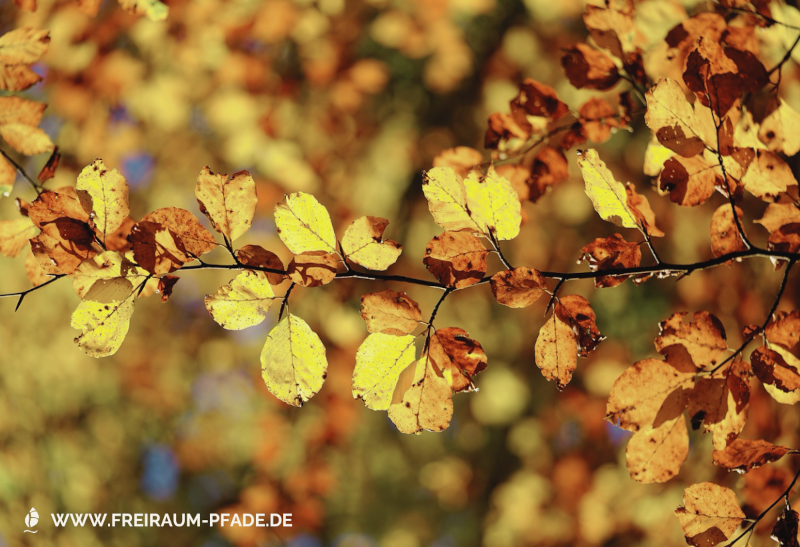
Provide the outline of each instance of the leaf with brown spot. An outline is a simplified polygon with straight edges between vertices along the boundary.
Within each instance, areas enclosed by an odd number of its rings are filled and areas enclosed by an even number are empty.
[[[605,338],[601,335],[596,323],[596,316],[589,303],[585,298],[577,295],[568,295],[559,298],[559,304],[561,305],[554,308],[556,313],[561,321],[570,324],[577,335],[578,347],[578,355],[582,357],[587,357],[589,353],[595,349]]]
[[[637,193],[635,186],[629,182],[626,186],[627,202],[629,208],[639,223],[644,226],[648,235],[652,237],[662,237],[665,235],[663,231],[656,227],[655,222],[655,215],[646,197]]]
[[[79,298],[84,299],[96,283],[101,280],[107,281],[116,278],[123,278],[128,279],[133,287],[137,287],[146,280],[147,273],[132,262],[130,254],[126,256],[122,253],[113,251],[105,251],[81,263],[72,275],[72,286]]]
[[[213,236],[199,221],[194,215],[187,210],[175,207],[165,207],[152,212],[145,216],[141,221],[158,223],[169,229],[181,242],[189,255],[194,257],[198,257],[216,248],[217,244]]]
[[[547,193],[555,186],[569,179],[569,166],[566,158],[562,152],[552,147],[544,147],[539,151],[534,159],[531,168],[531,175],[528,183],[530,188],[530,200],[535,202]]]
[[[468,233],[447,231],[433,238],[427,245],[423,262],[430,273],[434,275],[441,283],[453,288],[462,288],[476,283],[482,279],[486,271],[486,257],[488,252],[478,238]]]
[[[89,223],[90,218],[88,213],[82,207],[74,192],[61,192],[45,191],[28,207],[28,216],[33,223],[41,229],[49,232],[53,229],[51,225],[59,223],[64,224],[68,220],[82,226],[85,232],[92,233]]]
[[[684,492],[684,505],[675,510],[685,537],[688,544],[700,547],[705,547],[715,545],[729,539],[738,528],[745,516],[739,506],[733,491],[727,488],[708,482],[690,485]]]
[[[555,310],[540,330],[535,345],[535,362],[538,368],[542,371],[542,375],[549,381],[555,381],[558,391],[563,390],[571,379],[573,373],[577,366],[577,337],[570,322],[564,321]],[[555,309],[562,305],[556,302]]]
[[[651,427],[657,427],[681,415],[688,402],[688,396],[694,385],[694,380],[697,370],[687,352],[678,345],[668,349],[665,360],[649,358],[639,361],[625,371],[615,382],[611,390],[606,411],[606,420],[619,427],[634,432]]]
[[[790,312],[782,311],[778,312],[772,317],[765,330],[765,335],[770,344],[777,344],[789,350],[800,341],[800,311],[794,310]]]
[[[766,390],[777,400],[785,404],[794,404],[800,394],[800,361],[786,350],[775,344],[771,349],[766,346],[760,347],[753,351],[750,358],[755,375],[761,382],[765,384],[765,388],[774,387]],[[775,396],[776,390],[792,395],[792,402],[788,402],[787,398],[782,399]]]
[[[754,221],[755,223],[760,224],[765,227],[768,231],[772,232],[777,230],[784,225],[795,223],[800,223],[800,209],[791,203],[781,204],[772,203],[768,205],[762,218]]]
[[[788,504],[784,507],[784,511],[778,519],[771,532],[770,538],[779,543],[780,547],[798,547],[798,524],[800,521],[800,514],[796,511],[791,509]]]
[[[306,287],[315,287],[327,284],[334,280],[337,271],[338,255],[326,253],[322,251],[311,251],[294,256],[287,268],[287,276],[294,282]]]
[[[478,390],[473,384],[472,377],[486,369],[487,357],[480,343],[470,338],[467,332],[459,328],[450,327],[438,329],[430,336],[428,352],[452,388],[453,393]]]
[[[750,395],[750,387],[749,382],[752,375],[749,365],[741,360],[735,360],[711,375],[698,378],[693,389],[688,395],[688,415],[695,430],[702,425],[706,433],[712,433],[712,441],[715,449],[720,450],[725,448],[744,428],[748,415]]]
[[[501,113],[492,113],[488,120],[488,127],[484,137],[484,147],[489,150],[498,149],[501,144],[514,138],[522,140],[526,140],[530,137],[531,127],[529,123],[521,123],[509,114]]]
[[[634,43],[637,32],[634,23],[634,6],[632,0],[620,0],[622,1],[609,2],[603,7],[591,5],[587,5],[583,17],[583,21],[593,40],[598,46],[610,50],[614,56],[621,59],[625,58],[625,53],[635,51],[636,47]]]
[[[482,163],[483,157],[479,151],[473,148],[465,146],[458,146],[458,147],[446,149],[433,158],[433,167],[449,167],[453,169],[456,174],[462,177],[466,177],[472,169]]]
[[[92,257],[98,253],[90,245],[61,238],[57,231],[54,238],[44,231],[30,240],[31,249],[36,259],[44,271],[49,274],[72,274],[83,261]]]
[[[688,432],[686,426],[685,419],[681,413],[675,418],[664,422],[657,427],[647,427],[634,434],[629,441],[626,450],[626,464],[631,478],[638,482],[646,484],[666,482],[678,473],[682,464],[687,458],[689,446]]]
[[[604,99],[593,97],[581,106],[579,110],[579,120],[583,134],[590,140],[596,143],[602,143],[609,139],[613,129],[619,128],[619,122],[616,110]]]
[[[719,171],[719,163],[708,161],[702,154],[691,158],[672,157],[665,161],[663,169],[660,174],[658,188],[662,195],[668,193],[671,201],[679,205],[693,207],[705,203],[713,194],[717,183],[721,178]]]
[[[405,392],[400,402],[391,404],[388,411],[388,415],[400,432],[408,434],[418,434],[425,430],[440,432],[448,427],[453,413],[452,389],[435,360],[435,356],[425,354],[418,360],[412,385]]]
[[[176,276],[168,275],[164,275],[158,279],[158,285],[156,292],[161,295],[161,299],[162,303],[166,303],[169,299],[172,294],[173,289],[177,282],[179,281],[180,277]]]
[[[527,77],[520,85],[520,91],[516,98],[512,101],[512,105],[519,106],[527,115],[534,116],[538,116],[556,119],[567,114],[569,110],[566,104],[559,100],[556,92],[552,87],[531,79]]]
[[[620,234],[616,233],[606,238],[598,238],[588,245],[581,249],[582,256],[579,258],[579,262],[587,260],[592,271],[616,270],[636,267],[640,265],[642,256],[638,243],[625,241]],[[614,287],[624,282],[628,276],[614,276],[610,275],[601,277],[595,279],[595,287]]]
[[[107,235],[112,234],[118,230],[130,213],[129,198],[129,189],[126,179],[116,169],[108,170],[101,159],[96,159],[92,164],[84,168],[78,176],[76,188],[81,205],[89,216],[92,225],[99,233],[104,241]]]
[[[788,453],[789,449],[782,446],[778,446],[763,440],[751,440],[737,439],[723,449],[715,449],[713,453],[713,460],[715,464],[729,471],[736,471],[745,473],[753,469],[778,460]]]
[[[206,215],[215,229],[226,237],[230,243],[242,235],[250,228],[258,200],[255,183],[249,172],[245,171],[240,171],[230,176],[226,174],[214,174],[209,167],[205,167],[198,176],[195,188],[195,193],[201,212]]]
[[[521,308],[529,306],[541,297],[546,287],[544,279],[537,270],[523,267],[511,269],[499,272],[492,277],[490,282],[492,292],[497,302],[512,308]]]
[[[265,249],[258,245],[247,245],[236,251],[237,260],[246,266],[263,267],[279,270],[284,270],[283,264],[279,257],[274,253]],[[284,274],[265,272],[271,285],[279,285],[286,277]]]
[[[52,151],[54,149],[54,145],[49,136],[40,128],[18,123],[0,125],[0,135],[6,143],[19,153],[25,155],[30,156]]]
[[[205,297],[204,302],[206,308],[214,320],[222,327],[229,330],[242,330],[262,323],[273,302],[279,298],[275,296],[271,285],[263,272],[245,270],[240,273],[226,285],[221,286],[215,293]]]
[[[800,134],[797,130],[800,125],[800,115],[784,101],[778,98],[777,103],[771,113],[764,118],[758,131],[758,139],[765,144],[770,151],[783,153],[789,156],[795,155],[800,149]]]
[[[400,336],[410,334],[418,327],[421,320],[421,311],[418,304],[403,292],[396,292],[389,289],[381,292],[364,294],[361,298],[361,317],[365,320],[368,332],[373,333],[382,333]]]
[[[675,344],[683,345],[687,350],[696,366],[701,369],[712,367],[726,359],[728,349],[726,335],[724,327],[718,318],[706,311],[700,311],[693,314],[694,322],[684,323],[687,312],[676,313],[666,320],[659,323],[660,333],[655,340],[656,349],[663,354],[666,348]]]
[[[585,44],[579,43],[571,48],[567,49],[561,60],[566,75],[572,85],[580,89],[585,88],[589,89],[606,90],[614,86],[620,80],[620,75],[612,59],[604,53]]]
[[[781,193],[788,191],[789,187],[794,186],[798,184],[788,164],[774,153],[762,150],[755,150],[756,158],[749,165],[741,180],[746,190],[755,196],[765,201],[775,201]]]
[[[710,228],[712,253],[717,257],[735,252],[747,250],[746,245],[739,235],[736,223],[734,219],[732,209],[729,204],[724,204],[717,209],[712,216]],[[744,212],[738,207],[735,208],[741,224]]]
[[[142,220],[133,227],[129,236],[136,262],[151,274],[166,274],[181,268],[184,264],[194,259],[187,253],[182,240],[168,228],[161,223]]]
[[[686,99],[683,89],[676,81],[664,77],[646,92],[647,110],[644,121],[655,134],[661,144],[685,158],[690,158],[699,154],[707,147],[716,148],[716,131],[710,111],[700,106],[693,108]]]
[[[768,241],[767,249],[780,252],[797,253],[800,248],[800,223],[793,223],[782,226],[770,234]]]
[[[383,239],[383,234],[389,223],[387,219],[370,216],[364,216],[355,220],[347,229],[341,243],[343,251],[347,259],[370,270],[386,270],[397,261],[402,251],[402,245],[390,239]]]

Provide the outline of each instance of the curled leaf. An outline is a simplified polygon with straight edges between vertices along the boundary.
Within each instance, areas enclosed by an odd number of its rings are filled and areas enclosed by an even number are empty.
[[[486,270],[486,257],[488,252],[478,238],[470,234],[461,232],[446,232],[433,238],[427,245],[423,262],[428,270],[442,283],[450,287],[461,288],[474,284],[481,280]]]
[[[347,258],[355,263],[372,270],[385,270],[395,263],[402,251],[402,245],[392,240],[384,240],[382,236],[389,221],[380,217],[364,216],[356,220],[348,227],[342,240],[342,248]]]
[[[491,286],[492,292],[497,302],[512,308],[520,308],[527,307],[540,298],[546,288],[544,279],[538,271],[523,267],[519,267],[499,272],[491,278]]]
[[[749,440],[737,439],[723,449],[715,449],[713,453],[713,460],[715,464],[728,470],[745,473],[753,469],[778,460],[788,453],[789,449],[782,446],[778,446],[763,440]]]

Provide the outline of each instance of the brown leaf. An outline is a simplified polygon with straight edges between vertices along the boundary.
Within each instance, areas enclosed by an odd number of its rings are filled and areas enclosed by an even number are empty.
[[[518,95],[512,102],[512,107],[515,105],[523,109],[527,115],[544,117],[556,119],[568,113],[568,108],[566,104],[559,100],[555,91],[552,87],[541,83],[527,77],[520,85],[520,91]]]
[[[214,174],[209,167],[205,167],[198,176],[195,188],[195,194],[201,211],[210,221],[215,230],[224,235],[230,243],[242,235],[250,228],[258,200],[255,183],[249,172],[245,171],[240,171],[230,176],[226,174]]]
[[[587,357],[589,353],[595,349],[605,338],[600,333],[596,323],[596,316],[589,303],[585,298],[577,295],[568,295],[559,298],[560,306],[555,307],[555,311],[561,321],[570,324],[578,337],[578,355],[582,357]]]
[[[675,510],[685,537],[688,544],[701,547],[711,546],[729,539],[740,525],[745,516],[738,504],[734,492],[730,489],[707,482],[690,485],[684,492],[684,506]]]
[[[737,439],[723,449],[715,449],[713,453],[713,460],[715,464],[731,471],[745,473],[753,469],[781,459],[790,449],[782,446],[778,446],[763,440],[751,440]]]
[[[696,206],[705,203],[712,195],[720,175],[718,175],[719,167],[718,163],[710,163],[703,156],[699,155],[691,158],[673,157],[666,160],[662,171],[659,177],[659,190],[663,193],[669,193],[670,201],[683,206]]]
[[[697,429],[703,424],[704,431],[712,433],[712,439],[715,449],[722,450],[743,430],[748,415],[750,394],[749,381],[752,375],[748,364],[738,359],[710,375],[698,378],[693,389],[688,395],[688,413],[693,429]]]
[[[0,64],[0,90],[11,91],[22,91],[28,89],[43,79],[27,65],[6,65]]]
[[[287,268],[287,276],[294,282],[306,287],[315,287],[327,284],[334,280],[337,270],[338,256],[320,251],[310,251],[295,256]]]
[[[633,184],[629,183],[626,185],[627,201],[628,206],[640,224],[643,224],[649,236],[654,237],[662,237],[666,234],[655,226],[655,215],[651,208],[648,200],[645,196],[638,194]]]
[[[263,267],[279,270],[284,270],[283,264],[279,257],[274,253],[265,249],[258,245],[246,245],[236,252],[237,260],[243,264],[250,266]],[[285,278],[285,274],[271,273],[267,272],[266,275],[271,285],[279,285]]]
[[[781,193],[786,192],[790,186],[797,186],[798,182],[795,178],[789,165],[777,155],[771,152],[763,150],[755,150],[755,160],[750,163],[742,179],[745,189],[755,196],[765,201],[775,201]]]
[[[711,242],[712,252],[716,257],[740,251],[745,251],[747,247],[739,235],[737,227],[730,204],[724,204],[717,209],[712,216],[710,228]],[[739,207],[736,207],[737,216],[742,224],[743,212]]]
[[[364,294],[361,299],[361,316],[366,322],[368,332],[390,334],[400,336],[410,334],[417,328],[421,319],[421,312],[418,304],[403,292],[396,292],[389,289],[381,292]]]
[[[777,344],[787,349],[791,349],[796,344],[800,341],[800,311],[794,310],[790,312],[782,311],[776,313],[772,318],[765,330],[765,334],[768,341],[772,344]]]
[[[785,358],[785,350],[770,349],[766,346],[762,346],[753,351],[751,355],[751,361],[754,372],[756,376],[762,383],[774,386],[780,390],[786,392],[793,392],[800,388],[800,373],[796,366],[796,359],[790,361]]]
[[[30,28],[19,28],[0,36],[0,64],[9,65],[30,64],[36,62],[47,50],[50,42],[49,31]]]
[[[30,240],[31,248],[36,259],[44,271],[49,274],[72,274],[82,262],[97,254],[91,245],[59,237],[59,231],[49,232],[44,231]],[[48,235],[52,232],[54,236]]]
[[[800,521],[800,516],[797,511],[792,510],[787,504],[783,512],[774,526],[771,533],[770,538],[779,543],[780,547],[798,547],[798,524]]]
[[[710,110],[700,105],[690,106],[680,85],[674,80],[663,78],[647,91],[647,111],[645,115],[645,122],[662,145],[685,158],[690,158],[699,154],[708,147],[715,149],[717,142],[717,134]]]
[[[619,427],[634,432],[651,427],[657,427],[681,415],[688,402],[688,396],[693,387],[697,370],[685,349],[677,346],[668,349],[665,360],[649,359],[639,361],[625,371],[614,383],[607,403],[606,420]]]
[[[425,430],[440,432],[449,426],[453,411],[452,390],[450,385],[435,360],[436,357],[426,354],[417,362],[413,383],[405,392],[399,402],[391,404],[388,411],[388,415],[399,431],[409,434],[418,434]]]
[[[442,283],[450,287],[461,288],[474,284],[481,280],[486,270],[486,257],[488,252],[478,238],[471,234],[462,232],[445,232],[433,238],[427,245],[423,262],[428,270]]]
[[[88,250],[95,238],[95,234],[89,223],[89,216],[75,196],[74,190],[62,191],[57,192],[45,191],[34,201],[28,209],[28,216],[32,222],[53,240],[74,243],[83,250]],[[45,245],[48,249],[54,246],[55,242],[48,241]]]
[[[684,55],[690,50],[695,47],[698,38],[703,37],[709,40],[721,40],[723,32],[726,30],[727,26],[725,19],[720,14],[712,12],[704,12],[698,14],[683,21],[670,30],[665,39],[670,48],[676,48],[683,51]]]
[[[55,148],[50,138],[44,131],[39,128],[19,123],[0,125],[0,136],[16,151],[21,154],[31,156],[51,151]]]
[[[800,209],[794,205],[789,203],[785,204],[777,204],[773,203],[768,205],[762,218],[753,222],[760,224],[765,227],[768,231],[772,232],[787,224],[800,223]]]
[[[158,222],[142,220],[133,227],[128,238],[132,245],[135,260],[143,268],[152,274],[166,274],[181,268],[184,264],[193,260],[187,253],[183,241],[166,226]]]
[[[529,181],[530,191],[530,195],[529,199],[534,202],[551,190],[551,188],[569,179],[569,166],[566,158],[562,152],[552,147],[544,147],[537,154],[531,167],[531,176]]]
[[[666,482],[678,473],[682,464],[687,459],[689,444],[688,434],[684,417],[681,413],[677,418],[666,421],[656,428],[650,426],[635,433],[628,443],[626,451],[626,464],[631,478],[639,482],[647,484]]]
[[[578,261],[587,260],[592,271],[616,270],[636,267],[640,265],[642,256],[638,243],[625,241],[620,234],[616,233],[607,238],[598,238],[580,250],[582,254]],[[628,276],[603,276],[595,279],[595,287],[614,287],[624,282]]]
[[[465,178],[474,167],[482,163],[483,157],[481,153],[473,148],[464,146],[458,146],[458,147],[446,149],[439,153],[433,160],[433,167],[450,167],[460,176]]]
[[[158,279],[158,287],[156,290],[157,293],[161,294],[161,302],[166,303],[172,294],[173,289],[176,283],[179,281],[180,277],[169,275],[164,275]]]
[[[36,227],[29,218],[23,217],[20,218],[0,221],[0,254],[10,258],[16,257],[29,240],[37,235],[38,231]]]
[[[488,127],[484,139],[484,147],[489,150],[498,149],[501,142],[516,138],[522,140],[527,140],[530,135],[530,124],[521,124],[510,115],[502,113],[492,113],[488,120]]]
[[[577,336],[569,321],[564,321],[560,315],[554,311],[539,332],[535,345],[535,362],[538,368],[542,371],[542,375],[549,381],[555,381],[559,392],[564,389],[571,379],[573,373],[577,366]],[[561,303],[556,302],[555,308],[561,307]]]
[[[635,49],[634,38],[636,31],[634,24],[634,8],[632,0],[621,0],[623,1],[608,2],[605,7],[587,5],[583,16],[583,20],[593,40],[598,46],[610,50],[613,55],[621,59],[625,58],[625,52],[631,52]]]
[[[475,375],[486,369],[487,363],[487,357],[480,343],[470,338],[468,333],[462,329],[450,327],[438,329],[431,335],[428,350],[429,354],[452,388],[453,393],[476,390],[472,380]]]
[[[60,162],[61,154],[58,146],[55,146],[50,157],[39,173],[37,179],[42,184],[54,177],[57,169]]]
[[[583,133],[592,141],[599,143],[604,142],[610,138],[613,129],[618,128],[620,124],[617,118],[617,112],[608,102],[603,99],[593,97],[581,106],[579,110],[579,121],[582,127]]]
[[[29,248],[24,264],[26,275],[34,287],[38,286],[50,279],[50,278],[46,271],[43,269]]]
[[[620,75],[612,59],[604,53],[585,44],[579,43],[567,50],[561,61],[567,77],[572,85],[579,89],[584,88],[602,90],[610,89],[619,81]]]
[[[43,113],[46,108],[46,104],[14,96],[8,96],[4,97],[0,97],[0,125],[11,124],[18,123],[35,127],[38,126],[42,118]]]
[[[656,349],[663,354],[666,348],[675,344],[683,345],[687,350],[696,366],[701,369],[714,366],[724,360],[728,350],[725,330],[718,318],[706,311],[693,313],[694,322],[687,324],[683,322],[688,312],[677,313],[659,324],[660,334],[655,340]]]
[[[199,221],[193,214],[184,209],[173,207],[165,207],[152,212],[145,216],[141,221],[158,223],[169,229],[181,242],[189,256],[198,257],[216,248],[217,244],[213,236]]]
[[[492,292],[497,302],[512,308],[522,308],[530,305],[541,297],[546,287],[545,281],[537,270],[523,267],[511,269],[499,272],[491,278],[491,286]]]
[[[769,235],[767,249],[782,252],[796,253],[800,248],[800,223],[793,223],[782,226]]]
[[[129,234],[136,223],[131,217],[126,217],[115,231],[105,237],[105,245],[107,250],[126,252],[132,249],[132,245],[128,238]]]

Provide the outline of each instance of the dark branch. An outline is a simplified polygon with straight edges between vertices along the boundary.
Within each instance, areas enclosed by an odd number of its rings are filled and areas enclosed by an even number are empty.
[[[278,321],[280,321],[287,305],[290,294],[297,283],[292,282],[284,295],[279,313]]]
[[[12,293],[0,294],[0,298],[15,296],[19,296],[19,299],[15,307],[15,311],[17,311],[21,305],[23,300],[27,295],[40,289],[50,284],[63,277],[66,277],[66,274],[60,274],[54,276],[47,281],[39,285],[23,291]]]
[[[33,188],[36,191],[37,195],[40,195],[42,191],[41,185],[39,184],[30,177],[21,165],[20,165],[6,152],[0,148],[0,154],[14,166],[17,172],[23,176],[26,180]]]

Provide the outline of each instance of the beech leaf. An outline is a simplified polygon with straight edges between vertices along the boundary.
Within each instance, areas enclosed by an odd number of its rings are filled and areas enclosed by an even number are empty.
[[[737,471],[741,473],[745,473],[753,469],[778,460],[788,453],[789,449],[782,446],[778,446],[763,440],[751,440],[737,439],[723,449],[715,449],[713,453],[713,460],[715,464],[730,471]]]
[[[400,432],[408,434],[420,434],[423,430],[442,431],[448,427],[453,413],[453,406],[451,385],[443,375],[439,366],[434,361],[435,357],[425,354],[417,363],[413,383],[405,392],[399,402],[390,405],[388,415]]]
[[[486,258],[488,252],[478,238],[468,233],[447,231],[431,240],[426,247],[423,262],[428,270],[432,274],[442,283],[450,287],[461,288],[474,284],[482,279],[487,267]]]
[[[323,251],[327,253],[337,253],[336,238],[329,214],[326,208],[322,205],[311,195],[301,192],[286,195],[282,202],[275,206],[275,220],[280,238],[292,253],[297,254],[312,251]]]
[[[83,332],[75,338],[75,342],[84,353],[97,358],[112,355],[119,349],[128,331],[135,304],[133,288],[129,281],[123,279],[119,282],[126,284],[129,294],[123,298],[106,302],[83,300],[72,315],[71,326]]]
[[[490,282],[493,295],[498,303],[514,308],[521,308],[529,306],[541,297],[546,287],[544,279],[537,270],[523,267],[511,269],[499,272],[492,277]]]
[[[265,318],[268,310],[276,298],[266,275],[262,272],[246,270],[236,276],[229,284],[221,286],[214,294],[206,296],[204,300],[206,308],[217,323],[224,328],[230,330],[240,330],[260,324]]]
[[[634,214],[629,206],[625,185],[617,181],[593,148],[581,153],[578,161],[585,183],[585,190],[592,202],[595,209],[602,218],[618,226],[630,228],[638,228],[638,223]]]
[[[399,336],[410,334],[418,327],[421,320],[421,311],[418,304],[403,292],[397,292],[390,290],[375,293],[364,294],[361,298],[361,316],[366,322],[368,332],[389,334]]]
[[[390,407],[393,395],[400,373],[414,362],[416,353],[415,344],[416,337],[411,335],[397,336],[380,333],[373,333],[368,336],[358,349],[356,356],[356,365],[353,373],[352,388],[352,397],[362,399],[366,407],[376,410],[386,410]]]
[[[209,167],[205,167],[198,176],[195,188],[195,193],[201,212],[207,216],[214,228],[231,242],[240,237],[250,228],[258,200],[255,183],[249,172],[243,171],[235,173],[229,177],[225,174],[214,174]]]
[[[100,159],[96,159],[92,164],[84,168],[78,177],[76,188],[81,204],[90,217],[92,224],[102,235],[103,239],[117,230],[128,216],[130,212],[129,201],[129,189],[126,179],[116,169],[109,171]]]
[[[657,427],[648,426],[635,433],[628,443],[626,451],[626,464],[631,478],[638,482],[648,484],[666,482],[677,474],[688,455],[689,443],[688,434],[684,417],[682,413],[676,417],[663,422]]]
[[[379,217],[363,216],[353,222],[347,229],[342,240],[342,248],[347,259],[371,270],[385,270],[395,263],[402,251],[402,245],[390,239],[383,240],[383,233],[389,221]]]
[[[675,510],[685,537],[688,544],[699,547],[712,546],[729,539],[738,528],[745,517],[737,502],[734,492],[727,488],[708,482],[690,485],[684,492],[684,505]]]

